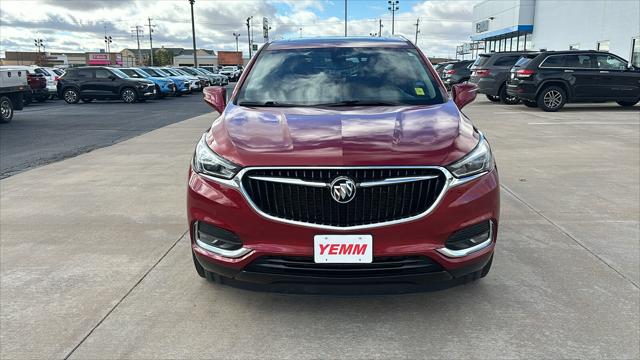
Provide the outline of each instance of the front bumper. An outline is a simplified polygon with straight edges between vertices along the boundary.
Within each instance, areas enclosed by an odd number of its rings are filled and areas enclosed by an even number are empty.
[[[137,90],[139,99],[140,98],[149,99],[155,97],[157,92],[155,85],[156,84],[151,84],[143,88],[138,87]]]
[[[398,284],[420,286],[430,283],[450,283],[478,271],[491,259],[497,236],[500,201],[497,169],[476,179],[449,188],[433,211],[422,218],[397,224],[357,230],[330,230],[290,224],[268,219],[257,213],[237,189],[205,178],[190,170],[187,203],[192,249],[199,264],[207,270],[220,276],[230,284],[247,283],[262,286],[284,286],[292,284],[328,284],[341,285],[354,284],[394,286]],[[265,256],[284,256],[313,257],[313,237],[320,234],[367,234],[373,236],[373,257],[425,256],[439,265],[440,271],[418,274],[403,274],[381,277],[329,278],[252,272],[249,268],[252,263]],[[230,258],[208,251],[196,243],[194,225],[196,221],[202,221],[237,234],[249,252],[237,258]],[[448,257],[440,251],[451,234],[462,228],[487,220],[491,220],[493,227],[490,244],[477,251],[461,257]]]

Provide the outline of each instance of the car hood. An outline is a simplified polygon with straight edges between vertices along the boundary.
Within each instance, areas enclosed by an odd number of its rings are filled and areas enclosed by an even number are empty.
[[[461,114],[453,102],[449,101],[442,104],[426,106],[386,107],[355,107],[335,109],[328,108],[249,108],[229,104],[224,112],[213,124],[207,136],[207,142],[214,151],[229,160],[243,166],[355,166],[392,165],[396,166],[447,165],[461,158],[475,147],[478,141],[478,136],[469,120]]]

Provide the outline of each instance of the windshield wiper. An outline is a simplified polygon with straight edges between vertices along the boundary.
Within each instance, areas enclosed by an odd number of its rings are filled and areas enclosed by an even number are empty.
[[[345,106],[400,106],[405,104],[394,102],[388,101],[372,100],[346,100],[332,103],[318,104],[314,106],[336,107]]]
[[[255,107],[295,107],[300,105],[293,104],[281,103],[274,101],[257,102],[247,101],[238,102],[239,107],[240,106]]]

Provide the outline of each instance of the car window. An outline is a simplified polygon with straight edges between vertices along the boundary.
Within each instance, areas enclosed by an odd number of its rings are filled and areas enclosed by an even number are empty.
[[[485,65],[488,61],[490,59],[490,55],[483,55],[481,54],[475,61],[472,66],[476,67],[480,67]]]
[[[112,68],[110,69],[112,73],[121,78],[128,78],[129,76],[120,70],[116,68]]]
[[[525,67],[532,59],[536,57],[536,55],[524,55],[519,58],[514,65],[514,67]]]
[[[520,55],[515,55],[511,56],[503,56],[497,59],[496,60],[493,65],[496,66],[512,67],[518,60],[520,57]]]
[[[404,48],[395,49],[385,48],[314,48],[265,51],[261,52],[238,95],[237,103],[264,104],[286,104],[290,106],[310,106],[366,103],[373,104],[383,103],[402,104],[434,104],[443,102],[443,98],[435,80],[426,69],[416,49]]]
[[[129,77],[140,78],[141,76],[132,69],[122,69],[120,70],[129,76]]]
[[[453,68],[454,66],[454,65],[452,62],[451,64],[447,64],[444,68],[444,70],[448,70]]]
[[[627,67],[627,63],[623,61],[618,58],[611,55],[597,55],[596,58],[597,65],[599,69],[610,70],[625,70]]]
[[[74,75],[77,77],[88,78],[92,77],[92,71],[88,69],[81,69],[83,70],[78,70],[74,71]]]
[[[50,76],[52,75],[45,70],[46,69],[39,68],[35,68],[34,71],[37,74],[41,74],[46,76]]]
[[[144,68],[143,70],[148,74],[151,76],[157,76],[161,77],[166,75],[162,75],[157,71],[153,69],[149,68]]]
[[[108,70],[102,69],[96,69],[95,72],[95,78],[100,79],[105,79],[112,75]]]
[[[548,56],[542,63],[539,67],[562,67],[564,63],[564,56],[560,55],[551,55],[553,56]]]
[[[571,68],[592,68],[591,57],[590,55],[582,55],[576,54],[574,55],[566,55],[565,58],[565,66]]]

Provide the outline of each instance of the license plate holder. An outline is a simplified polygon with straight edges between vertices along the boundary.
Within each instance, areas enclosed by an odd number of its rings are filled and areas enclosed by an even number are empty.
[[[372,263],[373,239],[371,235],[314,235],[314,263],[343,263],[347,264],[360,263]]]

